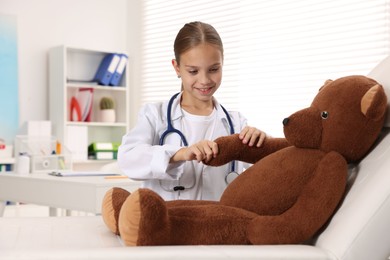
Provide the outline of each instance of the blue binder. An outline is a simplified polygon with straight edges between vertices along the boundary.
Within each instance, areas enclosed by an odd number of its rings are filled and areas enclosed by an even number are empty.
[[[120,60],[118,65],[116,69],[111,78],[110,85],[113,86],[117,86],[119,85],[124,72],[125,68],[127,64],[128,56],[125,54],[120,54]]]
[[[120,59],[120,55],[115,53],[110,53],[105,56],[100,64],[94,80],[98,82],[99,84],[104,85],[109,85],[109,84],[114,73],[119,63]]]

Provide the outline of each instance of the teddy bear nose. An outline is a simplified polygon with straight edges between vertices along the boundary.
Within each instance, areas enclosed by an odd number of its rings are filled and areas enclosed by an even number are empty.
[[[289,118],[284,118],[282,122],[284,126],[288,124],[289,120]]]

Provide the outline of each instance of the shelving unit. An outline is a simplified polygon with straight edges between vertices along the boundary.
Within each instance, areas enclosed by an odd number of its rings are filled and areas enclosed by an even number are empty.
[[[110,53],[125,53],[122,51],[104,51],[87,49],[64,46],[59,46],[51,49],[49,53],[50,120],[52,121],[54,134],[62,144],[63,144],[73,153],[73,163],[82,163],[91,164],[91,160],[87,157],[88,149],[88,145],[93,142],[120,142],[123,135],[128,131],[129,125],[129,110],[128,63],[125,69],[119,86],[106,86],[98,85],[92,81],[103,58]],[[93,99],[91,119],[89,122],[70,121],[71,116],[70,101],[72,97],[76,95],[79,90],[85,88],[93,89]],[[113,98],[115,103],[116,117],[116,122],[112,123],[99,122],[98,114],[99,108],[99,101],[104,95]]]

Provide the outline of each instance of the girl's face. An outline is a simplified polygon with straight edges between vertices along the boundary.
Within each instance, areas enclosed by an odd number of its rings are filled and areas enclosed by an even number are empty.
[[[183,91],[193,98],[203,101],[209,101],[221,84],[222,76],[222,71],[223,61],[222,54],[216,46],[207,43],[205,44],[201,44],[187,51],[180,56],[180,65],[177,64],[176,60],[173,60],[173,65],[176,71],[177,75],[181,76],[183,88]]]

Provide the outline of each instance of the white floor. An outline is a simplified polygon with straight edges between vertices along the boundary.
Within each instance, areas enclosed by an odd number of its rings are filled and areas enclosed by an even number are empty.
[[[32,204],[15,204],[11,205],[7,205],[5,208],[3,217],[48,217],[49,215],[49,207],[45,206],[41,206]],[[71,211],[70,214],[72,216],[83,216],[92,215],[94,214],[88,213],[75,211]],[[62,209],[57,209],[57,216],[66,216],[66,211]]]

